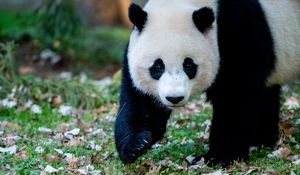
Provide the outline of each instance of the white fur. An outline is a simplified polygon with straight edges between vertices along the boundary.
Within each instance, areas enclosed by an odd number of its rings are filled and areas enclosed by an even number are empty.
[[[165,104],[170,105],[165,98],[167,96],[183,96],[186,98],[179,105],[186,103],[190,95],[197,90],[204,90],[209,87],[215,78],[218,70],[219,60],[216,26],[204,35],[197,29],[192,19],[193,12],[205,6],[209,6],[216,10],[215,5],[212,0],[203,0],[199,1],[193,0],[172,0],[172,2],[165,0],[150,0],[144,9],[148,14],[148,20],[144,29],[140,35],[135,29],[131,35],[128,53],[129,69],[134,85],[145,93],[153,95]],[[149,69],[153,63],[157,58],[161,58],[164,62],[166,71],[159,80],[154,80],[149,73]],[[186,57],[191,57],[198,66],[197,76],[191,81],[183,71],[183,62]]]
[[[204,90],[208,88],[214,80],[219,68],[219,59],[216,22],[214,22],[213,27],[210,31],[204,34],[198,31],[192,19],[193,12],[203,7],[210,7],[217,13],[215,0],[150,0],[146,5],[144,9],[148,14],[148,19],[144,29],[141,34],[135,29],[131,34],[128,52],[129,69],[134,85],[143,92],[154,96],[166,105],[172,106],[164,97],[171,96],[185,96],[184,100],[177,105],[179,106],[185,104],[191,95],[197,90]],[[276,84],[283,84],[295,80],[300,74],[300,0],[260,0],[270,26],[274,41],[277,61],[275,70],[274,70],[266,83],[270,86]],[[155,80],[150,76],[149,69],[157,58],[161,58],[164,62],[166,71],[159,80]],[[184,72],[182,66],[183,61],[187,57],[191,57],[198,66],[197,76],[191,81]]]
[[[168,105],[169,106],[181,106],[187,103],[189,99],[190,94],[194,85],[194,82],[189,80],[189,79],[186,75],[181,69],[177,69],[172,73],[168,72],[163,74],[158,83],[157,89],[159,89],[159,96],[161,100],[163,103]],[[181,102],[175,105],[174,105],[167,100],[166,101],[166,97],[179,97],[181,96],[185,97],[184,98]]]
[[[277,59],[276,68],[268,80],[267,85],[282,84],[290,82],[295,80],[300,77],[300,0],[259,0],[264,10],[273,35],[275,50]]]

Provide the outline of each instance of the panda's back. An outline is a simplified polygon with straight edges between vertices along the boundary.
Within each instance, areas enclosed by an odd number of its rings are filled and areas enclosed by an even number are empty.
[[[277,84],[282,84],[290,82],[300,77],[300,0],[276,0],[278,1],[270,0],[259,0],[265,12],[266,17],[271,30],[274,43],[274,48],[277,60],[275,68],[268,81],[268,85]]]
[[[233,81],[232,83],[239,81],[245,77],[265,77],[265,83],[269,86],[288,83],[300,78],[300,0],[246,0],[242,1],[238,0],[217,0],[218,7],[217,9],[218,41],[221,60],[220,79]],[[237,66],[241,73],[237,77],[236,70]]]

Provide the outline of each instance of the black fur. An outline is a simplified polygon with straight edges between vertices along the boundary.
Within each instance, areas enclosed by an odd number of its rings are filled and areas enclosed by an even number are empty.
[[[122,76],[122,82],[120,100],[120,106],[115,125],[115,137],[116,147],[119,153],[120,158],[124,164],[133,162],[152,145],[162,138],[166,130],[167,121],[171,113],[171,111],[155,100],[153,97],[145,95],[134,87],[128,69],[127,52],[126,50],[125,57],[123,64]]]
[[[183,65],[183,69],[186,74],[189,78],[190,79],[196,78],[195,77],[197,73],[198,65],[197,66],[191,58],[186,58],[184,61]]]
[[[158,59],[154,61],[154,63],[149,69],[150,74],[153,79],[158,80],[159,80],[162,75],[165,71],[165,66],[162,60],[160,59]]]
[[[211,8],[205,7],[198,10],[193,13],[193,20],[195,24],[199,31],[201,31],[203,33],[208,29],[209,29],[215,20],[215,16],[213,10]]]
[[[218,14],[217,18],[219,50],[221,59],[220,70],[214,83],[207,92],[208,98],[211,102],[214,110],[209,142],[210,146],[210,150],[205,157],[215,163],[229,163],[233,160],[247,158],[249,147],[252,146],[262,145],[273,146],[277,139],[279,111],[280,88],[277,86],[266,88],[266,82],[267,78],[274,69],[276,60],[271,32],[261,6],[257,0],[249,0],[245,1],[235,0],[219,0]]]
[[[212,163],[222,163],[225,165],[236,159],[243,159],[248,157],[248,151],[250,146],[258,146],[262,145],[273,146],[277,139],[279,114],[280,86],[266,87],[266,81],[272,70],[274,70],[276,60],[271,32],[261,6],[257,0],[218,0],[218,12],[217,16],[219,49],[221,59],[219,72],[214,83],[207,91],[208,100],[213,104],[213,116],[209,142],[210,146],[209,152],[204,156],[206,160]],[[115,125],[115,137],[117,149],[121,159],[125,163],[131,163],[148,148],[162,137],[166,129],[166,124],[171,112],[170,110],[156,103],[154,99],[150,96],[143,94],[134,88],[129,73],[128,68],[127,57],[125,56],[123,68],[123,75],[120,104],[120,108]],[[200,31],[203,32],[204,27],[197,26]],[[148,144],[143,143],[145,138]],[[142,144],[145,146],[140,150]],[[199,160],[202,156],[195,159]]]
[[[129,11],[129,18],[132,23],[137,27],[140,32],[142,31],[147,20],[148,15],[147,14],[142,8],[137,5],[133,3],[132,3],[129,8],[128,13]]]

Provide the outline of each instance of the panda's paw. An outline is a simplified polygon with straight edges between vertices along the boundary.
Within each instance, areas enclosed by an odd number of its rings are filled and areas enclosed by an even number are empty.
[[[151,145],[152,140],[151,133],[150,131],[144,131],[142,132],[137,134],[130,140],[127,143],[123,148],[119,154],[121,160],[124,164],[128,164],[132,163],[148,149]]]
[[[219,165],[225,168],[226,167],[233,163],[235,161],[240,160],[244,160],[248,158],[248,153],[243,151],[224,151],[220,153],[220,151],[218,154],[214,154],[214,153],[209,151],[209,152],[203,155],[199,156],[198,156],[193,160],[192,164],[195,164],[203,158],[205,163],[209,166],[214,166]]]
[[[232,160],[227,159],[225,158],[226,159],[221,159],[209,153],[202,155],[196,157],[192,162],[193,165],[197,164],[198,162],[203,160],[204,158],[204,162],[209,166],[214,166],[219,165],[223,167],[226,167],[231,164]]]

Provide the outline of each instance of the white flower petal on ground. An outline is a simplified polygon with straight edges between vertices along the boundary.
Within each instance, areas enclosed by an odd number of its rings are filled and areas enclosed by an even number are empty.
[[[34,103],[30,100],[28,100],[24,105],[25,109],[30,108],[31,108],[31,107],[33,104]]]
[[[158,148],[164,146],[161,144],[157,143],[153,145],[152,146],[153,149]]]
[[[44,133],[50,133],[53,131],[51,129],[44,127],[39,127],[38,130],[39,132]]]
[[[74,155],[70,153],[65,153],[63,154],[66,160],[74,158]]]
[[[229,175],[225,173],[225,174],[220,171],[222,170],[217,171],[212,173],[206,174],[202,174],[205,175]]]
[[[63,80],[70,80],[72,78],[73,74],[70,72],[63,72],[59,74],[59,78]]]
[[[39,147],[36,147],[35,151],[40,154],[44,152],[44,148],[41,147],[41,146],[37,146]]]
[[[2,107],[12,108],[17,106],[17,102],[12,100],[4,99],[0,101],[0,105],[4,106]]]
[[[295,161],[294,160],[293,164],[298,165],[300,165],[300,159],[299,159]]]
[[[50,173],[50,174],[58,172],[58,170],[49,165],[47,165],[44,170],[46,173]]]
[[[256,168],[251,168],[244,174],[247,175],[248,175],[257,170]]]
[[[92,165],[87,165],[87,166],[79,168],[77,171],[79,174],[86,175],[86,174],[97,175],[101,174],[101,171],[99,170],[95,170],[94,166]]]
[[[295,97],[291,96],[290,98],[286,99],[286,102],[285,100],[284,106],[285,106],[290,110],[296,109],[300,108],[300,104],[299,100]]]
[[[191,155],[187,157],[186,158],[186,159],[191,165],[192,163],[195,158],[195,157]]]
[[[87,171],[85,169],[81,168],[77,170],[79,174],[86,175],[87,173]]]
[[[109,152],[105,152],[104,154],[100,154],[102,155],[104,160],[106,160],[109,156]]]
[[[60,107],[58,111],[62,116],[64,116],[71,115],[72,109],[72,107],[70,106],[63,105],[61,106]]]
[[[0,152],[2,153],[6,153],[15,154],[17,151],[17,147],[18,146],[14,145],[13,146],[5,148],[0,147]]]
[[[63,154],[64,154],[63,150],[61,149],[54,149],[57,153],[62,155]]]
[[[89,148],[96,151],[99,151],[103,148],[101,146],[96,144],[94,141],[90,141],[88,145],[88,149]]]
[[[71,140],[75,137],[74,136],[78,135],[80,131],[80,129],[78,128],[76,128],[72,130],[65,133],[64,134],[65,137]]]
[[[291,154],[291,150],[288,148],[279,148],[279,149],[272,152],[272,154],[269,154],[268,157],[270,158],[274,157],[279,158],[286,158]]]
[[[31,106],[31,112],[34,114],[41,114],[42,112],[42,111],[41,107],[35,104]]]

